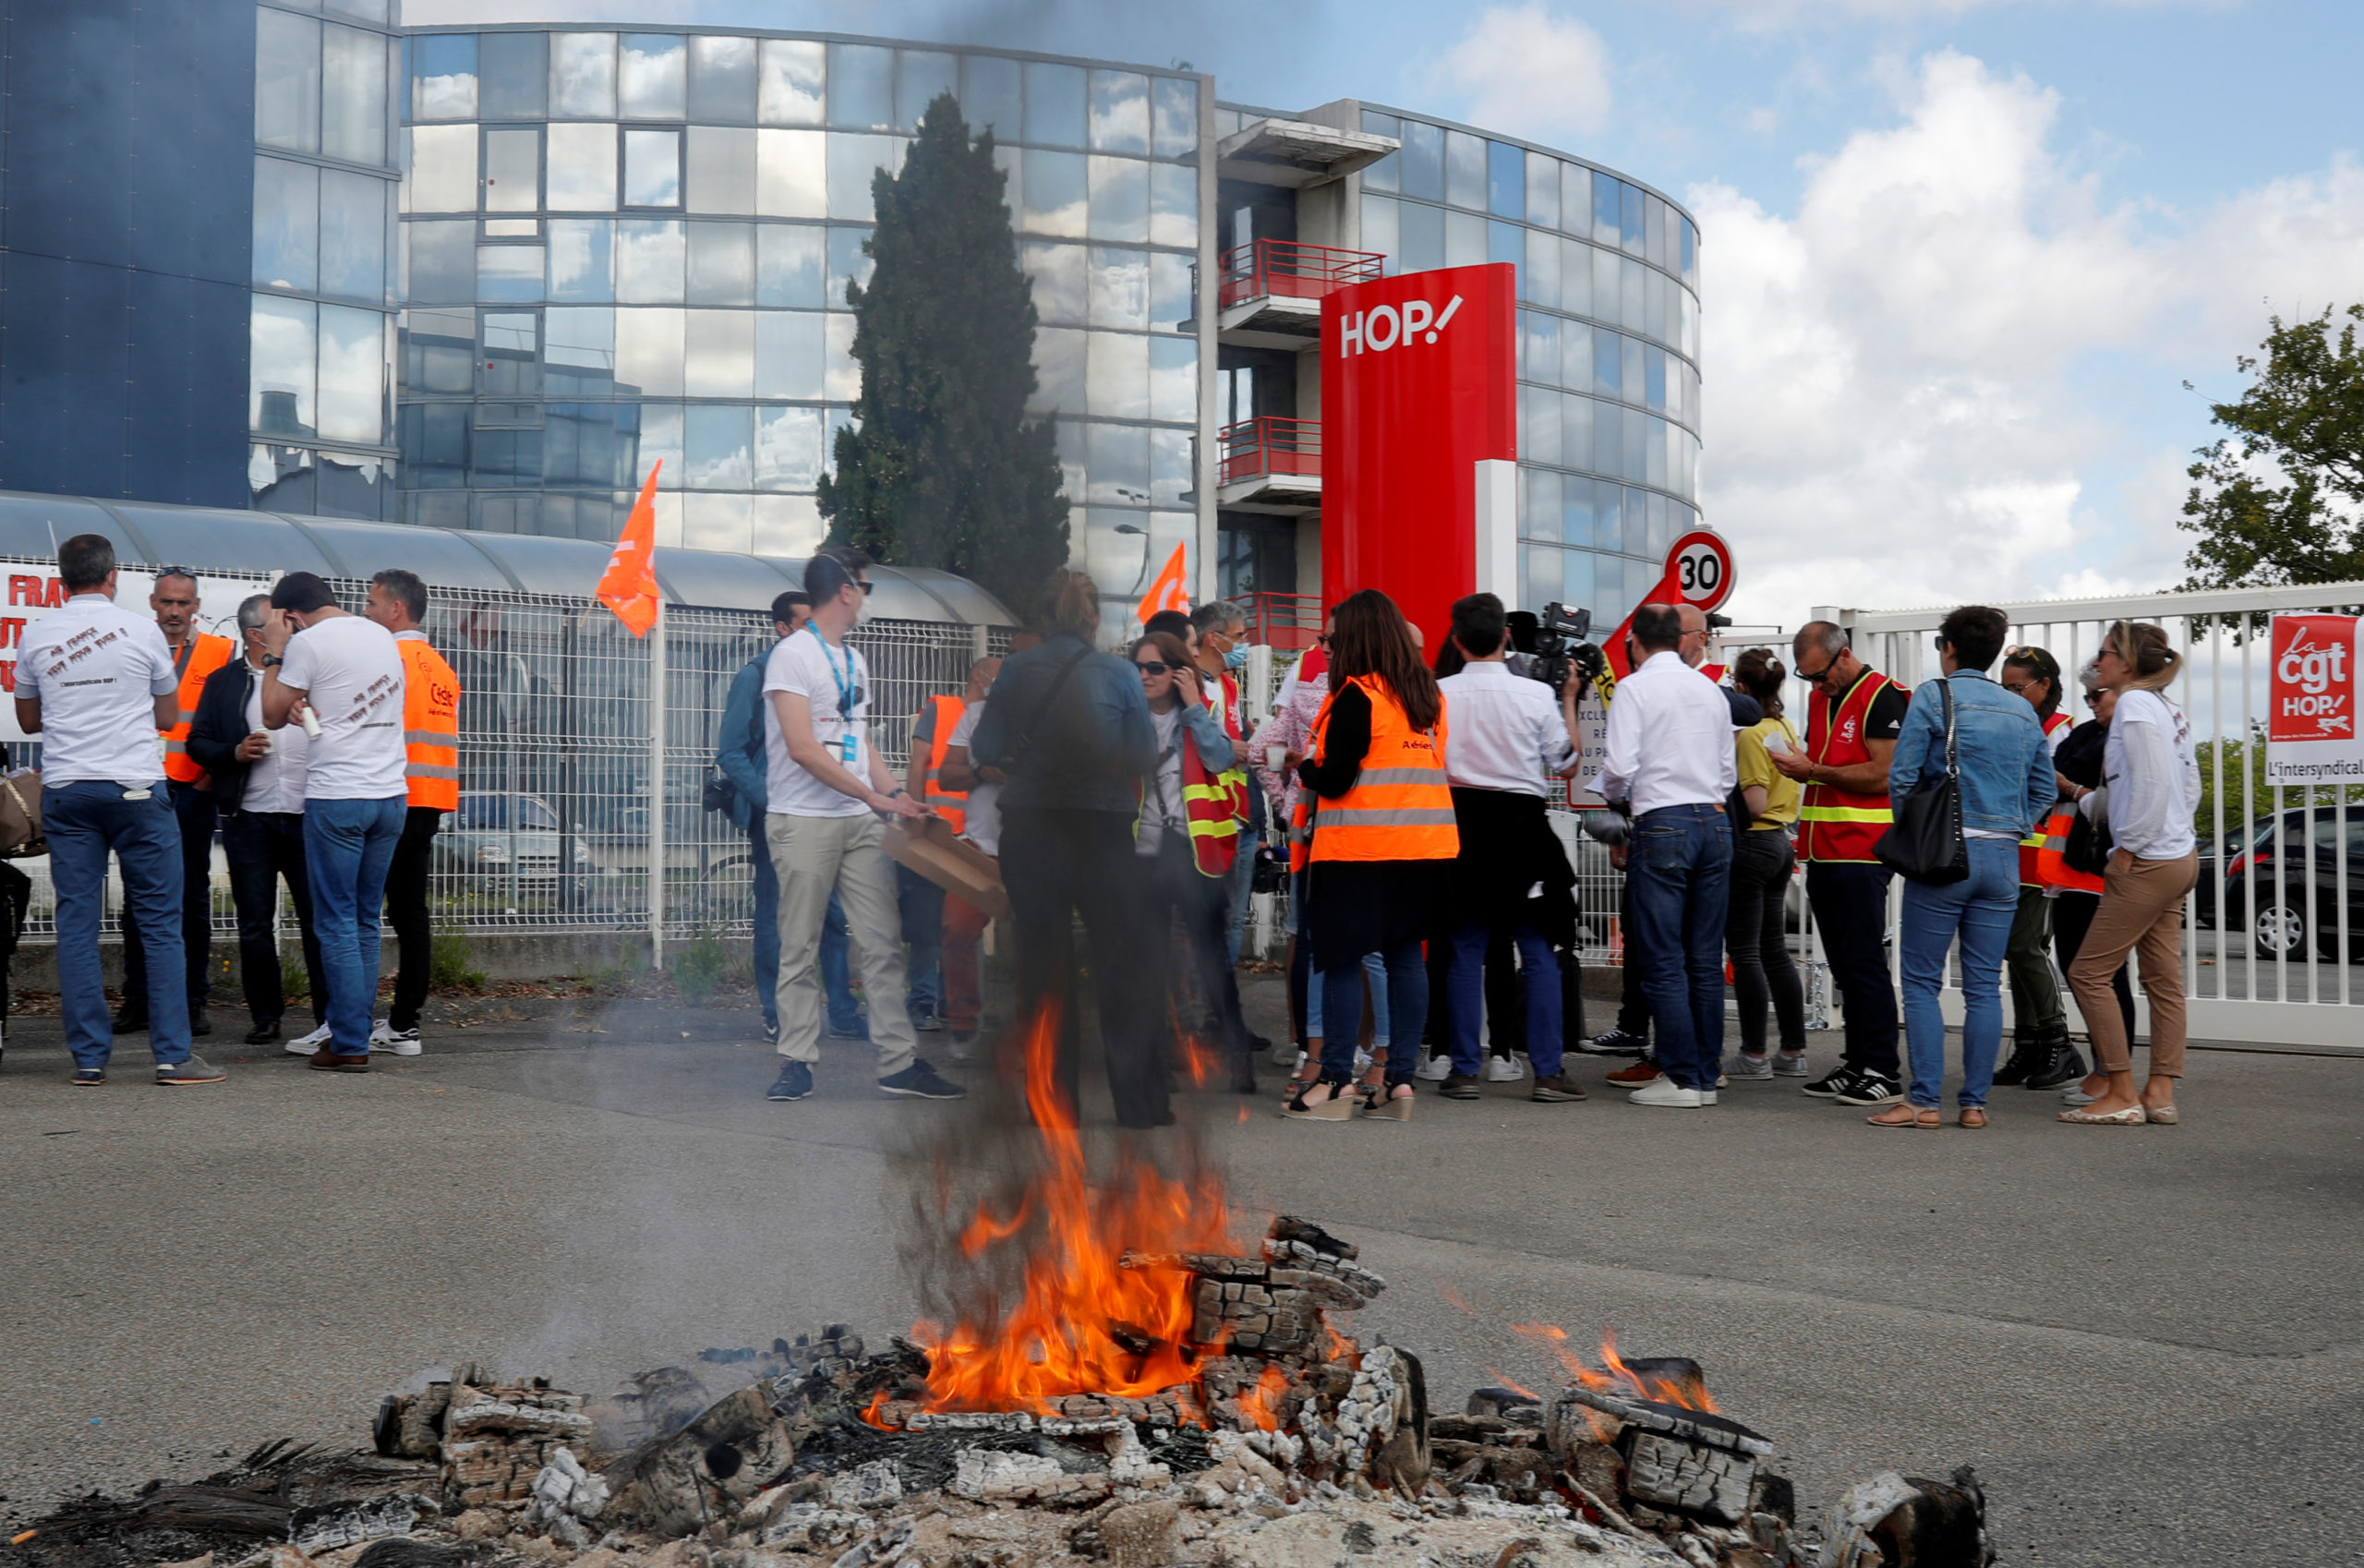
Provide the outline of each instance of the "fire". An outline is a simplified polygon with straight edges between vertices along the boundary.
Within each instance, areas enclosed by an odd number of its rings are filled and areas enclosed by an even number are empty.
[[[1042,1168],[1015,1212],[997,1216],[981,1206],[959,1237],[963,1251],[973,1258],[1003,1245],[1024,1248],[1022,1297],[995,1322],[963,1321],[948,1333],[924,1322],[911,1335],[928,1353],[925,1411],[1053,1411],[1052,1402],[1071,1393],[1100,1393],[1141,1399],[1177,1385],[1198,1385],[1200,1347],[1191,1344],[1193,1276],[1176,1270],[1125,1270],[1117,1265],[1123,1253],[1235,1252],[1225,1196],[1212,1178],[1194,1188],[1168,1179],[1143,1161],[1121,1153],[1110,1183],[1097,1188],[1092,1183],[1074,1108],[1061,1093],[1055,1069],[1058,1027],[1056,1013],[1047,1007],[1025,1038],[1026,1100],[1041,1141]],[[868,1413],[875,1424],[884,1397]]]
[[[1236,1401],[1242,1418],[1257,1429],[1270,1431],[1278,1429],[1280,1425],[1278,1401],[1288,1386],[1288,1380],[1279,1368],[1268,1364],[1261,1372],[1257,1386],[1241,1392]]]
[[[1556,1325],[1535,1322],[1512,1325],[1513,1331],[1551,1351],[1575,1382],[1601,1393],[1640,1397],[1708,1414],[1721,1413],[1701,1380],[1691,1374],[1667,1375],[1653,1371],[1635,1371],[1619,1356],[1613,1331],[1604,1331],[1599,1352],[1604,1370],[1589,1368],[1576,1353],[1567,1347],[1568,1334]]]

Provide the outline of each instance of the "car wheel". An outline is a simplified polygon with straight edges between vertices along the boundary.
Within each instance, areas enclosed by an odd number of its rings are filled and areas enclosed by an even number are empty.
[[[2251,923],[2252,935],[2260,953],[2277,958],[2304,955],[2307,948],[2307,923],[2303,910],[2286,904],[2271,904],[2256,911]]]

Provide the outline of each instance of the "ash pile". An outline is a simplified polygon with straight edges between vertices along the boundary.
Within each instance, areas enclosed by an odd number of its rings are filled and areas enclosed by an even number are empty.
[[[1397,1346],[1359,1346],[1339,1321],[1385,1288],[1350,1247],[1308,1221],[1280,1218],[1257,1256],[1126,1255],[1122,1266],[1188,1275],[1194,1381],[1145,1393],[1072,1393],[1031,1411],[934,1408],[928,1351],[901,1338],[874,1353],[847,1326],[641,1374],[601,1402],[464,1366],[380,1405],[368,1453],[272,1445],[206,1481],[69,1503],[10,1544],[6,1556],[28,1568],[1981,1568],[1993,1561],[1978,1486],[1966,1469],[1943,1483],[1883,1473],[1849,1490],[1815,1527],[1799,1526],[1793,1488],[1767,1466],[1771,1442],[1708,1405],[1698,1368],[1684,1360],[1617,1362],[1618,1375],[1584,1374],[1549,1398],[1502,1387],[1478,1390],[1458,1414],[1432,1414],[1419,1358]],[[1157,1348],[1128,1324],[1098,1326],[1146,1363]]]

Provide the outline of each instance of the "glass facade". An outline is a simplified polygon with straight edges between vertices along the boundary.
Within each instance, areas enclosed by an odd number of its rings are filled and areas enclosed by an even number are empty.
[[[823,537],[814,490],[860,392],[847,287],[868,277],[873,175],[898,170],[925,104],[945,90],[958,95],[972,131],[994,128],[1019,248],[1039,310],[1036,412],[1055,415],[1074,524],[1075,557],[1116,594],[1196,531],[1190,500],[1199,379],[1189,287],[1200,224],[1195,168],[1199,79],[1048,60],[790,36],[567,30],[411,32],[402,108],[404,299],[398,395],[402,517],[416,523],[612,540],[642,477],[658,459],[658,543],[801,556]]]
[[[392,516],[396,456],[393,420],[394,309],[400,298],[394,249],[398,167],[393,102],[401,49],[383,0],[266,0],[254,10],[255,70],[247,482],[258,509],[369,518]]]

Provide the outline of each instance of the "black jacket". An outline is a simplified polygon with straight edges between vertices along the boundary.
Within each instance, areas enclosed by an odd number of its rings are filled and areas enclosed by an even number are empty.
[[[248,768],[235,754],[237,746],[249,732],[245,711],[257,674],[241,652],[205,680],[187,742],[188,755],[210,776],[214,802],[221,814],[235,814],[239,809]]]

